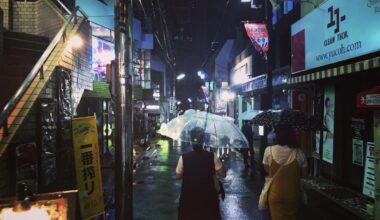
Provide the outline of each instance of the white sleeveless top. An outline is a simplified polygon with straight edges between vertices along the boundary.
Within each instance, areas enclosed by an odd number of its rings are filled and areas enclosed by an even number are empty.
[[[265,165],[271,165],[272,157],[273,154],[273,158],[278,164],[282,165],[282,164],[286,165],[292,162],[296,159],[297,159],[298,164],[303,168],[307,167],[307,162],[305,154],[303,153],[301,149],[295,149],[297,153],[290,155],[290,154],[294,148],[289,148],[288,146],[274,145],[272,146],[268,146],[265,150],[262,163]],[[288,163],[286,163],[288,160],[289,155],[294,158],[290,158]]]

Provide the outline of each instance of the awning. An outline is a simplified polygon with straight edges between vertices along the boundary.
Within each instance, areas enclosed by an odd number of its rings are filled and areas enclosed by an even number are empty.
[[[380,57],[374,57],[376,58],[372,58],[348,64],[319,71],[306,74],[298,76],[291,76],[289,81],[287,83],[292,84],[303,83],[318,80],[334,77],[367,70],[380,67]]]
[[[252,110],[254,111],[249,111],[241,113],[239,117],[242,120],[251,120],[258,114],[262,112],[261,110]]]

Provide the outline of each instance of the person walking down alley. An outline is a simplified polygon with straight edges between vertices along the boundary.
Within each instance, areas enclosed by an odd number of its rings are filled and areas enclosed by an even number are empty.
[[[215,174],[221,177],[226,177],[226,172],[220,160],[214,153],[203,150],[203,145],[204,133],[202,128],[195,128],[189,132],[193,149],[193,151],[183,154],[179,159],[176,170],[176,175],[177,179],[182,179],[182,186],[179,203],[178,214],[178,220],[221,220],[217,190],[214,183],[214,176]]]
[[[244,121],[244,123],[241,130],[242,130],[242,132],[246,138],[247,139],[249,148],[242,148],[240,151],[243,157],[245,167],[247,170],[250,166],[251,167],[253,171],[254,165],[254,158],[253,139],[253,133],[252,128],[249,122],[250,121]],[[251,155],[248,155],[249,154]]]
[[[265,150],[263,158],[263,163],[265,171],[272,177],[276,174],[272,181],[268,196],[269,209],[272,220],[296,220],[297,210],[301,198],[300,177],[307,177],[307,161],[305,155],[299,147],[294,131],[290,126],[277,126],[275,129],[276,140],[277,144],[272,146],[268,146]]]

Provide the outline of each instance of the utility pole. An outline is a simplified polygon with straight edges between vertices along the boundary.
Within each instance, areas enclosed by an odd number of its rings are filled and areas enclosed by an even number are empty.
[[[133,77],[131,61],[132,59],[132,17],[133,9],[132,0],[115,0],[115,40],[116,74],[117,106],[116,110],[115,161],[115,184],[116,220],[133,220],[133,191],[132,187],[133,177],[133,129],[132,131],[133,107],[132,97],[133,89]]]

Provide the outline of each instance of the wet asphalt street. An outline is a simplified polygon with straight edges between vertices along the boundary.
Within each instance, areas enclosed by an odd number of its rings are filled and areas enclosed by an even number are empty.
[[[159,140],[156,147],[151,147],[137,165],[134,177],[133,202],[134,200],[134,220],[173,220],[177,219],[177,208],[181,185],[181,181],[175,179],[175,171],[178,159],[181,154],[192,149],[185,147],[172,146],[169,141]],[[227,220],[249,220],[253,219],[258,220],[265,220],[270,219],[267,212],[257,211],[257,202],[259,193],[263,183],[262,179],[258,173],[252,174],[251,170],[245,170],[243,162],[239,153],[235,152],[229,152],[226,157],[223,157],[222,161],[224,165],[228,170],[226,179],[222,179],[226,193],[226,199],[220,203],[221,209],[222,219]]]

